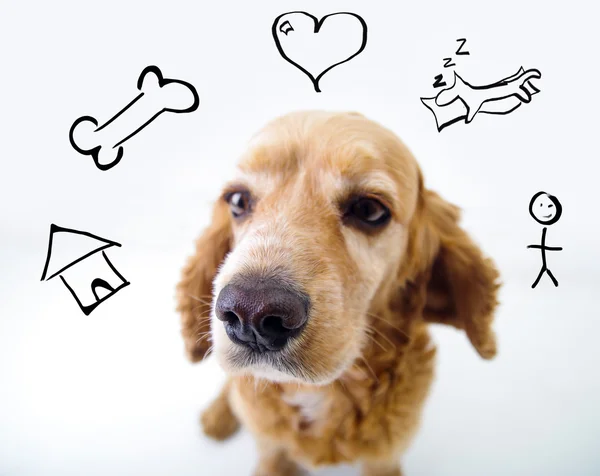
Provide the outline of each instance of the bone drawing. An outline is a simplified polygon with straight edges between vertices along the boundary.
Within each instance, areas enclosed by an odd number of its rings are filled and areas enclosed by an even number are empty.
[[[450,125],[462,120],[469,125],[478,113],[505,115],[512,112],[523,104],[529,103],[534,95],[540,92],[530,81],[541,78],[541,72],[536,69],[525,70],[522,66],[515,74],[488,85],[480,86],[472,86],[454,71],[454,83],[451,87],[441,90],[436,97],[428,98],[421,98],[422,103],[432,112],[436,120],[438,132]]]
[[[319,81],[325,74],[334,68],[349,61],[361,53],[367,45],[367,25],[363,18],[357,14],[349,12],[339,12],[326,15],[320,19],[304,11],[293,11],[279,15],[272,24],[272,34],[279,54],[288,62],[304,73],[311,81],[316,92],[321,92]]]
[[[160,70],[157,66],[152,65],[145,68],[140,75],[137,82],[137,88],[140,92],[137,96],[102,125],[92,116],[83,116],[78,118],[71,127],[69,133],[70,143],[74,149],[82,155],[91,156],[97,168],[106,171],[117,165],[123,157],[124,151],[123,144],[141,131],[165,112],[181,114],[195,111],[199,104],[199,96],[193,85],[181,80],[164,78]]]

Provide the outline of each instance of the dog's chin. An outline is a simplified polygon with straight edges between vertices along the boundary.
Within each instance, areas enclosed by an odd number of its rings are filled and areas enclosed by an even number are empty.
[[[322,386],[332,383],[342,375],[347,366],[328,372],[316,372],[309,368],[306,368],[288,355],[285,350],[274,352],[258,353],[249,349],[243,348],[232,343],[216,349],[215,353],[219,364],[226,373],[233,376],[252,376],[256,378],[279,383],[295,383]]]

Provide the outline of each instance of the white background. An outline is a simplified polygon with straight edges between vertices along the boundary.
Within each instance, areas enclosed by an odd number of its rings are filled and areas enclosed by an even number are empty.
[[[504,283],[496,325],[500,355],[492,362],[480,360],[462,333],[444,327],[433,330],[439,346],[438,376],[424,415],[423,427],[403,461],[406,475],[464,476],[499,475],[599,475],[600,397],[597,290],[600,276],[598,172],[598,8],[595,2],[472,1],[436,2],[269,1],[259,2],[34,2],[2,0],[0,9],[0,475],[248,475],[257,460],[252,440],[245,431],[223,445],[204,439],[196,422],[200,411],[218,391],[223,375],[212,359],[194,367],[184,359],[173,290],[194,239],[208,222],[210,206],[250,136],[270,118],[298,109],[357,110],[396,131],[412,150],[422,166],[428,186],[464,209],[464,226],[500,266]],[[137,76],[146,65],[157,64],[166,76],[190,81],[200,93],[200,109],[189,115],[165,115],[125,144],[125,156],[117,167],[104,173],[70,147],[67,133],[75,118],[88,114],[105,121],[135,96]],[[271,22],[282,12],[301,9],[318,16],[345,10],[360,14],[370,27],[367,46],[361,55],[325,74],[318,95],[305,75],[280,58],[271,35]],[[58,279],[40,283],[50,223],[94,233],[123,244],[109,251],[110,259],[131,284],[85,317]],[[473,84],[485,84],[513,74],[521,66],[541,70],[540,93],[509,116],[478,115],[469,126],[459,122],[438,134],[432,114],[418,98],[434,95],[433,78],[444,71],[442,57],[459,58],[459,72]],[[549,265],[561,284],[555,289],[546,276],[534,291],[530,287],[541,265],[539,254],[525,247],[540,240],[541,228],[527,213],[530,197],[541,189],[558,197],[563,205],[563,218],[548,230],[548,244],[565,248],[549,256]],[[471,56],[456,57],[457,38],[465,37]],[[325,475],[359,474],[347,466],[318,473]]]

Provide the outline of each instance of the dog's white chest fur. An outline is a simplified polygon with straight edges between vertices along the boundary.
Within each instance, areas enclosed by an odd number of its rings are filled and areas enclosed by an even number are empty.
[[[297,408],[301,416],[303,423],[310,424],[317,422],[324,418],[327,412],[327,404],[325,394],[321,392],[316,392],[296,391],[296,392],[284,394],[282,397],[285,403],[289,405]]]

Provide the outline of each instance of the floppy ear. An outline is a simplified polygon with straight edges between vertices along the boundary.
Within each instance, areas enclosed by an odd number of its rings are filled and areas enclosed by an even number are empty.
[[[212,306],[212,283],[220,264],[230,250],[232,233],[228,206],[220,199],[214,206],[211,224],[204,231],[196,243],[195,255],[191,256],[183,270],[181,279],[177,287],[178,310],[181,315],[181,330],[188,358],[193,362],[198,362],[205,357],[211,344],[210,337],[210,313]]]
[[[491,359],[496,355],[496,343],[492,325],[495,309],[498,303],[496,297],[500,285],[497,281],[499,274],[494,264],[489,258],[485,258],[479,248],[458,224],[460,217],[459,208],[445,201],[438,194],[424,189],[421,179],[418,205],[409,235],[406,265],[402,271],[408,280],[417,282],[426,287],[426,301],[421,315],[426,321],[450,325],[460,329],[464,329],[470,341],[481,357]]]

